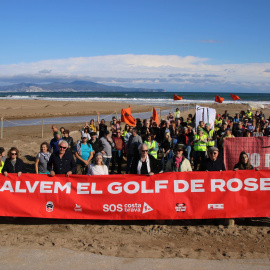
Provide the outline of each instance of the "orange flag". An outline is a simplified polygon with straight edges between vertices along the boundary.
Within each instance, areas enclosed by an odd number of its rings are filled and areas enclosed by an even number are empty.
[[[240,100],[240,97],[236,95],[232,94],[230,94],[233,100]]]
[[[224,100],[225,99],[221,97],[217,95],[216,94],[215,101],[215,102],[222,103]]]
[[[121,122],[125,122],[127,124],[131,126],[135,126],[136,125],[136,121],[134,117],[131,114],[131,110],[130,105],[128,108],[124,109],[122,109],[121,114]]]
[[[180,96],[174,94],[174,100],[182,100],[183,98],[184,97]]]
[[[154,120],[159,127],[159,120],[158,115],[154,107],[153,108],[153,117],[152,115],[153,120],[153,122]]]

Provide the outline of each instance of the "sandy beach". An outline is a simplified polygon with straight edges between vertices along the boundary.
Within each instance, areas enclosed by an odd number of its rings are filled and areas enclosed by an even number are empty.
[[[235,227],[227,227],[216,221],[202,220],[168,221],[163,225],[155,224],[155,221],[143,222],[75,221],[71,220],[49,220],[18,218],[11,218],[1,217],[0,238],[1,246],[8,247],[12,246],[28,248],[41,248],[56,249],[65,248],[78,251],[111,256],[145,258],[166,258],[219,259],[270,259],[270,220],[266,218],[259,219],[237,220]],[[122,108],[127,108],[127,104],[98,102],[94,103],[87,102],[57,102],[34,100],[0,100],[0,114],[6,119],[17,119],[49,117],[56,116],[87,115],[98,112],[105,114],[110,114],[115,111],[119,113]],[[3,137],[0,144],[7,150],[14,145],[20,150],[21,157],[26,164],[29,172],[34,172],[34,164],[36,155],[39,151],[40,144],[44,141],[49,142],[52,138],[51,125],[44,125],[44,138],[41,137],[41,126],[19,126],[4,128]],[[233,116],[237,111],[246,110],[247,105],[219,104],[209,104],[209,107],[215,108],[219,114],[227,110]],[[85,124],[82,122],[70,124],[57,124],[58,128],[63,126],[71,131],[71,135],[75,140],[80,138],[80,128]],[[132,112],[150,111],[152,106],[131,105]],[[194,109],[182,113],[185,119],[188,113],[194,113]],[[268,119],[270,110],[265,108],[264,113]]]

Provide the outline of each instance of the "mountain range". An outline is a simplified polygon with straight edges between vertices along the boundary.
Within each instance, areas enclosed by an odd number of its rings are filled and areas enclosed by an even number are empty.
[[[87,91],[92,92],[167,92],[163,89],[158,89],[136,88],[130,88],[118,86],[109,86],[102,84],[92,82],[88,81],[74,81],[70,83],[66,82],[63,83],[57,82],[46,84],[23,83],[6,86],[0,86],[0,91],[11,92],[56,92],[54,91],[61,92],[83,92]]]

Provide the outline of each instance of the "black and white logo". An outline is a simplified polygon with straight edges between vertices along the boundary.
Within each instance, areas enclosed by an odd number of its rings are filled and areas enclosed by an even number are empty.
[[[49,201],[46,203],[46,211],[48,212],[52,212],[54,207],[54,206],[53,202]]]
[[[176,208],[176,212],[186,212],[186,204],[184,203],[176,203],[175,210]]]

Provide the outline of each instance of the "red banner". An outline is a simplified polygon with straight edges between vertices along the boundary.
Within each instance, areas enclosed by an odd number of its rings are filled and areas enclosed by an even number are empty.
[[[73,219],[137,220],[162,219],[203,219],[249,217],[270,217],[270,171],[228,171],[226,172],[199,172],[165,173],[152,176],[134,175],[88,176],[71,176],[67,178],[63,176],[50,177],[46,175],[24,174],[19,177],[10,173],[8,177],[0,176],[0,192],[2,201],[0,211],[1,216],[33,217],[44,218]]]
[[[224,141],[224,158],[225,166],[227,170],[233,170],[234,166],[239,162],[239,157],[241,152],[244,151],[248,154],[251,164],[255,168],[265,170],[269,170],[270,164],[270,137],[245,137],[229,138]]]

